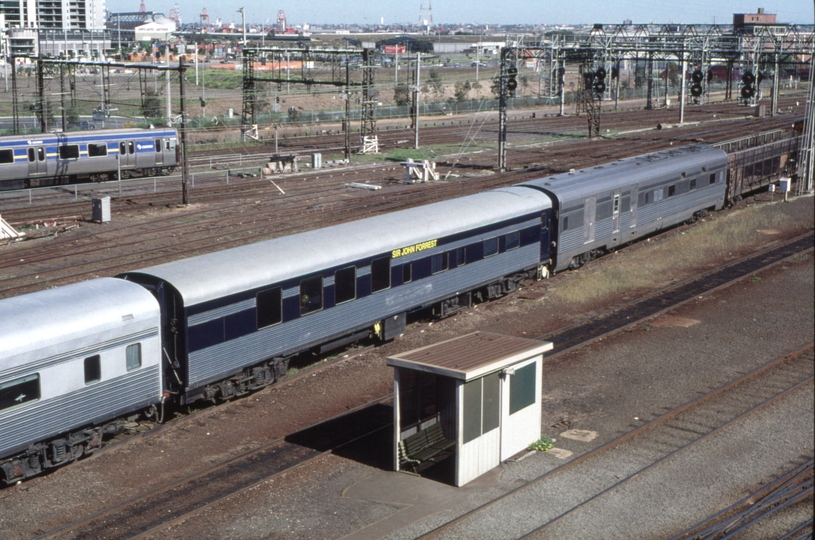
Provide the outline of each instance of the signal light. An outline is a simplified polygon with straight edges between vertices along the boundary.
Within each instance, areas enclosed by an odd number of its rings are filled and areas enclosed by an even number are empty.
[[[755,88],[753,85],[756,79],[754,75],[751,71],[746,71],[742,76],[741,80],[744,85],[741,90],[741,95],[743,99],[748,100],[755,95]]]
[[[507,69],[507,77],[508,75],[507,83],[507,87],[506,85],[508,91],[513,91],[517,89],[517,77],[518,71],[517,67],[512,63]]]
[[[693,84],[700,84],[703,80],[703,75],[701,71],[702,70],[694,70],[691,76]]]
[[[605,79],[607,74],[605,68],[601,67],[594,72],[593,77],[593,89],[595,93],[599,94],[603,94],[606,89]]]

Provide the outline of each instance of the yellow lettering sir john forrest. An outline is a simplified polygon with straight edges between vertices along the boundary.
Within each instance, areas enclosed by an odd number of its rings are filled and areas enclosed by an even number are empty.
[[[395,258],[412,254],[418,252],[436,247],[438,240],[434,239],[434,240],[427,241],[416,244],[392,251],[392,258]]]

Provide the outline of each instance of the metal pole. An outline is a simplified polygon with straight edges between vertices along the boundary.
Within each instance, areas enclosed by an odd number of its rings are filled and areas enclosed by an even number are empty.
[[[498,166],[499,171],[503,172],[506,171],[506,129],[507,115],[506,111],[507,103],[507,64],[508,48],[504,46],[501,50],[501,60],[499,76],[499,117]]]
[[[415,86],[413,90],[414,112],[414,148],[419,149],[419,112],[420,108],[419,101],[420,77],[421,53],[417,52],[416,70],[415,77]]]
[[[182,204],[187,205],[190,201],[188,187],[189,165],[188,161],[187,144],[186,104],[186,99],[184,78],[186,67],[185,68],[184,56],[180,56],[178,69],[179,77],[180,109],[181,123],[180,121],[179,135],[181,148],[182,168],[181,174],[182,180]]]
[[[171,79],[170,70],[168,69],[166,72],[166,110],[167,126],[172,128],[171,84]],[[170,67],[170,45],[169,40],[165,46],[165,54],[166,64],[168,68]]]
[[[685,102],[686,86],[686,82],[687,64],[684,51],[681,54],[681,73],[680,94],[679,98],[680,106],[680,113],[679,122],[680,124],[684,123]],[[666,93],[666,101],[667,99],[667,91]]]
[[[350,134],[351,126],[351,109],[350,105],[351,103],[350,80],[350,66],[348,61],[346,59],[346,74],[345,105],[345,116],[344,121],[345,141],[344,158],[350,163],[351,151],[351,138]]]
[[[117,172],[118,190],[118,194],[120,198],[122,194],[121,183],[121,155],[117,153],[116,157],[117,161]]]
[[[43,63],[41,58],[37,58],[37,74],[38,96],[38,111],[40,118],[41,130],[42,134],[47,132],[47,124],[46,102],[44,93]]]

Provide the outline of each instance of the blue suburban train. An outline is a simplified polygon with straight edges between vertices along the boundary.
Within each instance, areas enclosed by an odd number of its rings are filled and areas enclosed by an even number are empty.
[[[56,133],[0,137],[0,190],[47,186],[82,181],[103,181],[117,178],[120,171],[123,178],[133,175],[165,175],[171,173],[178,164],[179,156],[178,135],[176,129],[163,128],[159,129],[126,129]]]
[[[105,433],[119,432],[126,417],[144,411],[160,420],[166,400],[184,404],[200,399],[228,399],[268,385],[285,373],[290,357],[307,350],[328,350],[365,337],[389,340],[405,332],[407,314],[431,307],[440,317],[513,291],[525,278],[539,279],[566,268],[580,266],[593,257],[666,227],[692,220],[725,204],[726,153],[710,146],[695,145],[630,158],[491,191],[123,273],[117,278],[102,278],[0,301],[0,475],[7,484],[66,463],[98,448]]]

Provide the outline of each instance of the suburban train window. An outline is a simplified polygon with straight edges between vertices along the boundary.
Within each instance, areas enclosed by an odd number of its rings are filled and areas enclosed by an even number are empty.
[[[8,164],[14,162],[14,157],[13,150],[0,150],[0,164]]]
[[[692,190],[694,190],[696,187],[696,178],[694,178],[689,181],[689,191]]]
[[[39,147],[38,149],[37,147],[37,157],[38,161],[44,161],[45,159],[45,150],[43,147]]]
[[[88,143],[88,156],[92,157],[107,156],[107,144],[94,144]]]
[[[257,293],[256,298],[257,322],[258,329],[270,326],[282,322],[282,290],[280,286],[275,288],[270,289]]]
[[[96,355],[85,358],[84,363],[85,384],[90,384],[101,380],[101,359],[100,355]]]
[[[22,377],[4,382],[0,382],[0,410],[8,408],[28,402],[38,400],[40,396],[39,374],[32,374]]]
[[[342,269],[335,272],[335,303],[338,304],[352,300],[356,298],[356,270],[355,265],[347,268]]]
[[[161,139],[156,139],[155,142],[155,150],[158,154],[159,153],[162,151]]]
[[[402,267],[402,283],[408,283],[412,281],[412,263],[405,263]]]
[[[461,247],[456,249],[456,262],[457,266],[462,266],[466,264],[466,254],[465,247]]]
[[[563,223],[562,230],[565,231],[569,229],[569,218],[570,217],[567,216],[563,217]]]
[[[316,276],[301,281],[300,288],[300,308],[301,314],[305,314],[322,309],[322,276]]]
[[[58,154],[60,159],[79,159],[79,145],[62,145],[58,147]]]
[[[710,174],[709,181],[710,184],[714,184],[716,181],[716,174],[714,173],[712,174]]]
[[[517,231],[506,234],[506,251],[517,248],[520,246],[519,232]]]
[[[485,258],[494,255],[498,253],[498,238],[497,237],[493,238],[487,239],[483,241],[483,255]]]
[[[35,149],[33,148],[28,148],[28,158],[29,162],[34,162],[36,159],[35,153]]]
[[[384,257],[372,261],[371,266],[372,292],[376,292],[382,290],[390,288],[390,257]]]
[[[126,367],[127,371],[131,371],[140,368],[142,364],[141,347],[140,342],[135,344],[131,344],[126,347]]]
[[[433,255],[431,258],[431,273],[434,274],[439,273],[448,269],[449,267],[449,256],[447,252],[439,254]]]
[[[128,152],[129,154],[133,154],[135,151],[135,146],[133,141],[128,141]]]
[[[674,196],[676,192],[676,188],[675,185],[669,185],[668,188],[668,197],[670,197]]]
[[[119,145],[119,151],[120,155],[124,155],[126,152],[126,143],[124,142],[120,142]]]

